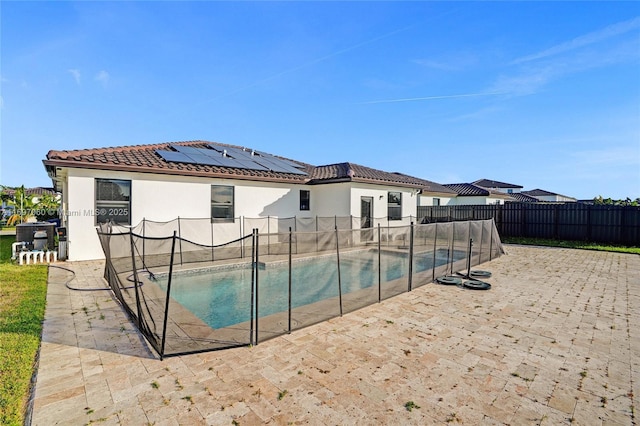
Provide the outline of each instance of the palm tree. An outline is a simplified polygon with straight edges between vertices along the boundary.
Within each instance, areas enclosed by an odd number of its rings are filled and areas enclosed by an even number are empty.
[[[19,223],[24,223],[28,218],[33,216],[32,213],[34,204],[32,199],[27,195],[23,184],[22,186],[14,190],[12,195],[5,186],[2,192],[2,199],[7,201],[9,205],[14,206],[14,212],[7,220],[7,226],[13,226]]]

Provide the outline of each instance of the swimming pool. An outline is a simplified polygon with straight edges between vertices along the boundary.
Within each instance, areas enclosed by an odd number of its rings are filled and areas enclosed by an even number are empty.
[[[251,289],[252,272],[250,264],[232,268],[227,267],[174,273],[170,296],[215,330],[248,321],[251,317]],[[298,259],[292,262],[291,270],[292,282],[292,309],[339,296],[338,271],[335,255]],[[259,298],[259,317],[288,311],[289,296],[288,289],[289,266],[287,262],[278,262],[260,267],[258,284]],[[343,295],[378,285],[378,250],[362,250],[340,254],[340,281]],[[409,270],[407,254],[383,251],[380,255],[380,275],[381,285],[407,277]],[[430,270],[434,267],[434,252],[414,253],[413,274]],[[435,257],[435,266],[444,265],[447,261],[447,250],[438,250]],[[157,278],[157,284],[166,292],[167,276]]]

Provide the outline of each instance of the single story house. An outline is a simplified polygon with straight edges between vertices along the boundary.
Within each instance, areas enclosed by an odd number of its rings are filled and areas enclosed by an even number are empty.
[[[67,253],[69,261],[104,258],[95,228],[97,224],[110,220],[119,224],[134,226],[144,219],[156,221],[168,221],[178,218],[209,218],[219,226],[232,225],[238,218],[352,216],[360,218],[361,227],[376,227],[378,217],[403,226],[415,219],[418,205],[425,205],[441,197],[456,197],[456,192],[437,183],[398,173],[387,172],[347,162],[317,166],[238,146],[204,141],[166,143],[63,151],[50,150],[43,163],[57,191],[62,193],[62,225],[67,228]]]
[[[509,194],[511,198],[512,198],[514,202],[520,202],[533,203],[540,202],[540,200],[534,197],[533,197],[521,192],[515,193],[516,192]]]
[[[548,202],[577,202],[577,199],[575,198],[563,195],[540,189],[533,189],[535,190],[524,191],[521,193],[535,198],[539,201]]]
[[[454,184],[448,184],[442,185],[457,193],[456,204],[461,205],[477,205],[500,204],[514,200],[510,195],[505,192],[485,188],[469,183],[458,183]]]
[[[516,193],[520,193],[524,186],[486,179],[480,179],[470,183],[473,185],[488,189],[490,190],[502,192],[510,194]]]

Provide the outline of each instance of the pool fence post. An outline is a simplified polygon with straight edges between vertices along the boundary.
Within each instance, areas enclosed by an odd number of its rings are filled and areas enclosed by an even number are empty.
[[[409,238],[409,260],[408,281],[408,291],[412,290],[413,261],[414,251],[414,223],[410,221],[410,230],[409,228],[410,233]]]
[[[378,235],[378,301],[380,304],[381,300],[381,273],[382,275],[381,266],[381,227],[379,221],[377,225]]]
[[[214,250],[214,223],[212,219],[210,222],[210,226],[211,244],[211,259],[212,263],[215,259]]]
[[[267,216],[267,253],[269,256],[270,252],[270,243],[271,239],[270,230],[270,225],[271,221],[270,216]]]
[[[338,279],[339,300],[340,310],[340,316],[344,315],[343,314],[342,291],[341,278],[340,263],[339,240],[339,235],[337,226],[337,224],[335,228],[336,242],[337,265]]]
[[[242,233],[244,234],[246,228],[245,219],[244,215],[240,217]],[[243,238],[242,247],[241,245],[242,251],[241,258],[242,258],[246,257],[244,255],[245,243]],[[252,233],[253,235],[253,231],[252,229]]]
[[[291,227],[289,227],[289,242],[288,265],[288,333],[291,334],[292,314],[292,236],[293,236]]]
[[[256,250],[257,244],[256,246],[257,231],[255,227],[252,231],[252,237],[251,258],[252,262],[251,277],[251,290],[250,313],[250,345],[254,345],[254,312],[255,304],[254,306],[255,288],[255,264],[256,266],[255,260],[257,251]]]
[[[470,274],[471,270],[471,254],[473,242],[473,239],[471,238],[470,237],[468,246],[467,265],[467,272],[465,276],[465,278],[469,279],[471,278]]]
[[[132,228],[129,229],[130,244],[132,265],[133,274],[134,282],[135,296],[137,320],[138,330],[143,330],[141,316],[142,309],[139,296],[138,282],[137,270],[135,258],[135,244],[133,239],[133,235]]]
[[[318,215],[316,215],[315,222],[315,233],[316,247],[315,251],[317,252],[319,247],[319,243],[318,228]]]
[[[146,237],[145,230],[145,225],[146,221],[144,217],[143,216],[142,223],[142,236],[143,240],[142,255],[142,259],[143,265],[146,265],[145,260]]]
[[[447,242],[448,243],[447,258],[447,262],[448,266],[447,269],[450,269],[450,272],[453,276],[453,260],[454,254],[455,232],[455,222],[450,222],[450,229]]]
[[[489,258],[490,262],[492,260],[493,248],[493,231],[495,227],[495,223],[493,218],[492,217],[492,222],[490,239],[490,243],[489,252],[490,250]]]
[[[437,242],[437,238],[438,232],[437,222],[432,226],[435,228],[434,235],[433,255],[432,266],[432,281],[435,281],[435,274],[436,262]],[[430,226],[432,225],[427,225]]]
[[[468,258],[468,265],[467,271],[468,276],[470,274],[471,262],[472,250],[472,246],[470,242],[468,249],[469,249]],[[467,236],[471,241],[472,239],[472,221],[468,221],[468,232]]]
[[[480,240],[479,255],[478,259],[478,263],[479,265],[482,261],[483,244],[484,230],[484,222],[486,221],[481,221]]]
[[[172,280],[175,247],[176,235],[176,231],[174,230],[172,241],[172,245],[168,277],[167,286],[165,306],[164,319],[160,352],[160,359],[163,360],[165,351],[167,328],[169,307],[170,303],[170,296]]]
[[[294,231],[296,234],[297,235],[297,227],[298,221],[297,216],[298,215],[294,216]],[[297,237],[296,238],[296,243],[295,241],[296,249],[296,254],[298,254],[298,248]]]
[[[255,240],[255,262],[254,266],[255,270],[255,345],[258,346],[258,335],[259,333],[258,329],[259,307],[259,235],[255,227],[254,232],[256,233]]]
[[[180,262],[181,266],[183,264],[182,251],[182,246],[181,231],[181,227],[180,218],[179,215],[177,219],[178,225],[178,236],[180,239]],[[174,234],[175,236],[175,232],[174,230]]]

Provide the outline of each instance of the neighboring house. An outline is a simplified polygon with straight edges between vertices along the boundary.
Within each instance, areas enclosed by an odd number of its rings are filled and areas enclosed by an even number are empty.
[[[540,200],[534,197],[525,194],[520,192],[521,193],[515,193],[515,192],[508,195],[516,202],[524,202],[531,203],[540,202]]]
[[[540,201],[551,202],[577,202],[577,198],[570,197],[555,193],[540,189],[536,189],[528,191],[523,191],[522,193],[529,196],[533,197]]]
[[[418,193],[418,206],[434,206],[455,204],[457,195],[456,192],[440,184],[433,182],[419,179],[396,172],[393,172],[394,175],[402,176],[410,182],[414,182],[422,186],[420,191]]]
[[[520,193],[523,188],[522,186],[508,183],[501,182],[493,180],[485,179],[481,179],[470,183],[473,185],[477,186],[491,190],[510,194],[515,193]]]
[[[501,191],[492,190],[468,183],[459,183],[455,184],[445,184],[444,186],[457,193],[456,202],[457,205],[472,205],[503,204],[509,201],[513,201],[510,195]]]
[[[137,225],[141,220],[168,221],[177,218],[209,218],[219,226],[233,226],[238,218],[352,216],[360,218],[361,227],[376,226],[376,218],[387,218],[394,225],[405,225],[416,215],[419,198],[431,199],[443,196],[455,196],[454,192],[436,183],[397,173],[386,172],[350,163],[316,166],[236,146],[202,141],[171,143],[64,151],[49,151],[43,163],[56,189],[62,193],[62,221],[67,230],[69,261],[104,258],[95,229],[96,224],[110,220],[123,225]]]

